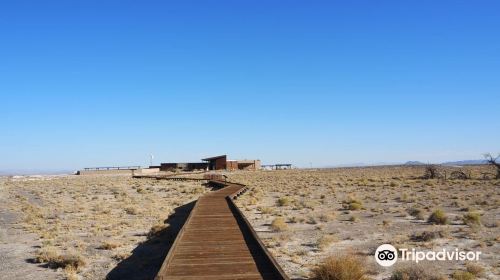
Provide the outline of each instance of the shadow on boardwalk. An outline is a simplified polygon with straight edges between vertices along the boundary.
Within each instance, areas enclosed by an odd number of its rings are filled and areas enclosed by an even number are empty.
[[[106,277],[107,280],[145,280],[154,279],[160,268],[178,233],[184,224],[196,201],[179,207],[175,209],[173,214],[169,216],[165,223],[169,225],[167,228],[162,231],[156,236],[149,239],[134,249],[131,256],[119,263]]]

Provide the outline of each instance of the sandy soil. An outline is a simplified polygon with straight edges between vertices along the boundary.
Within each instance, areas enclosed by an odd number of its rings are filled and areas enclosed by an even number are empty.
[[[17,223],[20,219],[20,214],[1,207],[1,205],[7,205],[7,201],[4,195],[5,193],[2,188],[2,184],[0,180],[0,272],[1,270],[0,279],[63,279],[61,272],[49,270],[42,266],[27,264],[34,255],[41,244],[38,237],[34,234],[27,233],[20,228]]]
[[[383,268],[374,263],[373,252],[379,244],[388,243],[401,247],[425,249],[458,248],[483,252],[480,265],[485,271],[479,278],[496,279],[500,276],[500,206],[500,180],[481,180],[484,172],[494,172],[486,167],[469,167],[462,169],[474,179],[466,180],[426,180],[417,178],[424,174],[423,167],[379,167],[375,168],[349,168],[325,170],[303,170],[240,172],[228,173],[229,180],[246,184],[252,189],[236,201],[271,252],[292,279],[308,279],[311,275],[311,270],[326,257],[351,252],[362,257],[370,279],[388,279],[397,267]],[[152,279],[159,268],[177,233],[197,198],[208,190],[197,182],[160,181],[147,179],[133,179],[126,176],[73,176],[57,177],[50,176],[34,178],[0,178],[0,279],[43,279]],[[448,279],[453,272],[464,269],[466,263],[460,262],[420,263],[436,277],[427,279]],[[432,225],[426,220],[435,209],[443,209],[449,221],[443,225]],[[463,217],[469,213],[477,213],[479,224],[464,223]]]
[[[209,190],[197,183],[134,179],[124,176],[65,176],[67,177],[16,178],[2,179],[0,190],[0,240],[1,272],[0,279],[92,279],[151,279],[158,270],[170,245],[188,213],[193,202],[202,194]],[[53,259],[52,263],[42,260],[47,256]],[[26,275],[38,275],[34,278]]]
[[[425,180],[417,178],[425,173],[423,167],[379,167],[375,168],[351,168],[303,171],[294,170],[284,171],[249,172],[232,174],[230,179],[252,186],[252,190],[237,202],[278,261],[292,278],[307,278],[314,266],[327,256],[340,254],[350,251],[364,257],[371,279],[388,279],[396,267],[384,268],[376,264],[372,254],[379,245],[389,243],[398,248],[413,248],[426,250],[452,249],[456,248],[482,252],[480,264],[485,270],[483,278],[496,279],[500,276],[500,188],[500,180]],[[464,269],[465,262],[421,263],[438,278],[445,279],[455,271]],[[448,217],[447,225],[433,225],[427,222],[428,215],[436,209],[442,209]],[[487,167],[470,167],[463,169],[474,178],[482,178],[484,172],[494,172]],[[480,225],[465,225],[462,219],[464,215],[471,212],[480,214]],[[285,221],[284,228],[275,229],[270,225],[277,217]],[[448,168],[448,175],[457,168]]]

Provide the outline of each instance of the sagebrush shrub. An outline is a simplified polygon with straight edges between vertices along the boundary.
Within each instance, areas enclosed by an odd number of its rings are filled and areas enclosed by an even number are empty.
[[[434,224],[443,225],[448,223],[448,218],[444,211],[440,209],[439,209],[437,210],[436,210],[429,216],[428,221],[429,223]]]
[[[480,217],[481,219],[480,213],[470,212],[466,214],[464,214],[462,219],[464,223],[465,224],[469,226],[477,226],[481,225]]]
[[[271,224],[271,228],[275,231],[283,231],[287,230],[288,227],[284,219],[280,217],[274,219]]]
[[[313,270],[313,278],[317,280],[363,280],[367,279],[366,265],[361,258],[353,254],[348,255],[332,256],[327,258],[315,268]]]

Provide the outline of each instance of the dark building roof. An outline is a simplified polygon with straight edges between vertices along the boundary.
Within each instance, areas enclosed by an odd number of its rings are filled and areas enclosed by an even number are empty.
[[[221,158],[227,158],[227,155],[220,155],[222,156],[218,156],[207,158],[201,160],[203,161],[208,161],[215,160]]]

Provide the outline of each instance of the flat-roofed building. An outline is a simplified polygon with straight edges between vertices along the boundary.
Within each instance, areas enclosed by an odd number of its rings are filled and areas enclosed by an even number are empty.
[[[183,171],[206,170],[226,170],[230,171],[241,170],[257,170],[261,169],[261,160],[228,160],[226,155],[221,155],[219,156],[210,157],[202,159],[202,162],[180,163],[161,163],[160,168],[161,171],[173,171],[178,170]]]
[[[227,169],[227,157],[226,155],[223,155],[219,156],[212,157],[206,158],[201,160],[205,162],[208,164],[208,170],[223,170]]]
[[[261,170],[261,160],[228,160],[226,155],[220,155],[222,156],[209,157],[202,160],[208,163],[208,170],[226,170],[230,171],[241,170]]]

